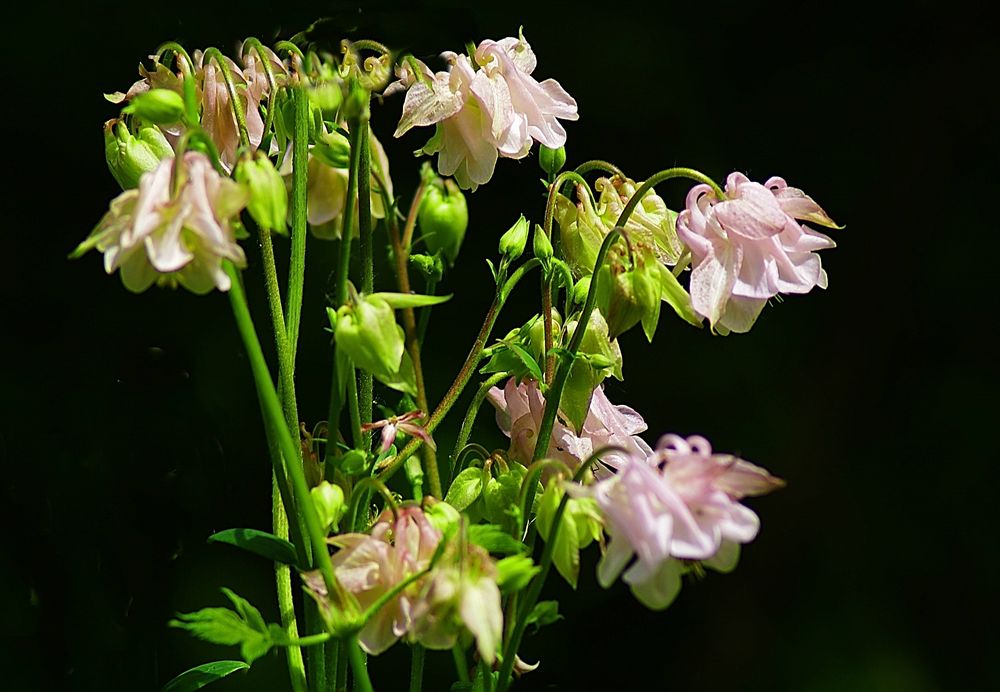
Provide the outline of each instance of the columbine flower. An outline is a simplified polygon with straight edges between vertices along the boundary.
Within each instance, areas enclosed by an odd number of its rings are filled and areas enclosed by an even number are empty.
[[[162,285],[181,285],[195,293],[204,294],[215,288],[228,292],[231,282],[221,265],[226,258],[239,266],[246,265],[245,255],[235,239],[232,221],[247,204],[250,195],[245,187],[219,175],[205,155],[188,151],[183,157],[183,168],[175,173],[180,183],[172,194],[171,185],[176,158],[164,159],[156,169],[142,176],[138,188],[125,191],[111,202],[111,207],[91,234],[73,253],[76,257],[95,247],[103,253],[107,274],[119,269],[124,286],[134,292],[144,291],[155,282]]]
[[[238,127],[229,92],[222,71],[213,59],[206,63],[200,51],[196,51],[193,57],[196,64],[195,77],[200,87],[202,111],[201,126],[209,134],[219,153],[220,160],[227,169],[231,169],[237,158],[236,153],[240,143]],[[226,63],[232,76],[240,102],[239,107],[244,113],[248,137],[254,149],[261,143],[264,133],[264,123],[259,110],[260,98],[264,91],[258,78],[250,89],[247,80],[235,62],[225,56]]]
[[[441,55],[450,63],[450,71],[433,73],[422,64],[417,64],[417,75],[409,64],[399,72],[401,79],[389,88],[389,92],[408,87],[401,118],[394,136],[399,137],[414,126],[437,125],[436,133],[422,150],[426,154],[438,153],[438,171],[443,176],[454,176],[460,187],[475,189],[492,177],[498,156],[518,159],[528,155],[533,138],[551,148],[558,148],[565,143],[566,133],[556,119],[577,120],[576,102],[552,79],[539,83],[530,76],[536,63],[534,54],[522,36],[498,41],[483,41],[474,53],[480,68],[475,70],[468,56],[447,52]]]
[[[677,220],[677,234],[691,250],[693,268],[690,283],[690,292],[694,309],[716,326],[736,332],[748,332],[768,299],[780,293],[808,293],[814,286],[827,287],[827,276],[815,251],[836,246],[830,238],[798,223],[796,218],[833,228],[838,227],[817,204],[800,190],[787,187],[782,178],[771,178],[763,185],[752,182],[741,173],[731,173],[727,180],[724,200],[718,200],[709,185],[697,185],[688,193],[686,207]]]
[[[730,546],[753,541],[759,529],[759,519],[753,511],[738,502],[742,497],[763,494],[783,486],[783,482],[759,467],[730,455],[714,455],[707,440],[697,436],[684,439],[675,435],[666,435],[660,441],[655,452],[648,457],[633,456],[611,477],[585,489],[573,485],[574,493],[592,495],[602,511],[610,541],[598,566],[598,580],[607,588],[635,556],[637,560],[623,575],[636,597],[650,608],[663,609],[672,602],[680,588],[680,576],[684,568],[680,560],[709,560],[723,553],[731,554]]]
[[[668,266],[675,266],[683,250],[675,228],[677,213],[669,209],[663,199],[657,195],[654,189],[650,189],[642,198],[631,214],[624,227],[633,241],[643,242],[654,249],[660,262]],[[614,228],[621,213],[639,185],[633,180],[616,175],[611,178],[599,178],[595,183],[595,188],[599,193],[599,212],[609,231]]]
[[[392,416],[386,419],[362,425],[362,430],[366,432],[381,428],[381,439],[380,454],[388,451],[395,441],[397,435],[400,431],[408,435],[422,439],[430,448],[436,450],[436,445],[426,428],[413,422],[425,418],[424,412],[417,410],[398,416]]]
[[[332,558],[336,576],[346,590],[354,595],[363,611],[389,590],[408,577],[427,568],[443,535],[430,522],[419,507],[406,506],[399,509],[396,518],[390,510],[384,511],[369,534],[344,534],[328,539],[330,543],[341,548]],[[372,655],[382,653],[412,628],[414,602],[420,591],[419,584],[414,584],[381,608],[359,633],[359,641],[366,652]]]
[[[648,444],[637,435],[647,428],[642,416],[627,406],[611,404],[602,388],[594,389],[589,411],[579,436],[571,428],[556,420],[545,457],[561,460],[573,469],[597,451],[608,446],[623,447],[628,452],[611,451],[601,457],[603,463],[614,468],[624,465],[632,454],[644,457],[653,452]],[[530,463],[546,402],[535,381],[529,380],[518,384],[515,378],[510,378],[502,390],[494,386],[489,393],[489,400],[497,410],[496,419],[501,431],[511,439],[510,453],[513,459],[525,464]]]

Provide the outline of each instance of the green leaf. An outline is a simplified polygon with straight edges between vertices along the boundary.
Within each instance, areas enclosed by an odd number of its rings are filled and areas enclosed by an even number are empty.
[[[530,557],[523,555],[513,555],[501,559],[496,563],[497,573],[497,584],[504,593],[513,593],[526,588],[535,575],[541,571],[541,567],[534,564]]]
[[[552,558],[557,570],[575,590],[580,566],[578,524],[572,520],[568,506],[563,514],[553,547]],[[558,482],[553,480],[549,482],[539,502],[536,517],[536,525],[539,533],[546,542],[550,541],[553,531],[553,524],[563,493]]]
[[[235,528],[222,531],[214,534],[208,538],[208,543],[222,543],[229,544],[273,561],[284,564],[295,565],[297,561],[296,549],[293,544],[286,540],[269,533],[253,529],[241,528]]]
[[[178,614],[178,619],[169,621],[168,625],[186,630],[196,637],[212,643],[229,646],[240,645],[241,655],[248,664],[266,654],[273,644],[268,627],[257,609],[247,601],[230,590],[224,588],[223,592],[235,606],[236,612],[226,608],[206,608],[192,613]]]
[[[445,501],[461,512],[474,503],[480,496],[483,490],[483,470],[478,467],[470,467],[465,469],[456,476],[446,494]]]
[[[543,378],[541,367],[526,349],[515,343],[510,343],[508,346],[519,358],[524,365],[532,375],[536,381],[541,382]]]
[[[485,516],[489,522],[500,525],[507,533],[513,535],[516,531],[520,512],[520,508],[518,504],[521,486],[526,470],[522,466],[514,464],[508,472],[488,480],[484,493],[485,505]]]
[[[537,602],[525,621],[529,625],[534,625],[536,630],[543,626],[551,624],[563,618],[558,611],[558,602],[554,600]]]
[[[378,298],[384,301],[394,309],[416,308],[437,305],[444,303],[451,299],[452,295],[430,295],[412,294],[393,292],[377,292],[368,295],[371,298]]]
[[[690,296],[686,290],[682,287],[673,274],[667,267],[661,264],[659,268],[659,280],[662,300],[670,305],[678,316],[695,326],[702,327],[702,319],[693,309]]]
[[[400,366],[397,373],[383,372],[373,372],[374,377],[387,386],[395,390],[415,397],[417,392],[416,387],[415,372],[412,360],[408,352],[404,351],[400,362]]]
[[[508,533],[500,526],[493,524],[476,524],[468,527],[468,535],[469,541],[485,549],[490,553],[505,554],[515,554],[525,552],[526,546]]]
[[[250,665],[241,661],[223,660],[203,664],[192,668],[175,677],[162,688],[162,692],[192,692],[208,685],[237,671],[250,669]]]

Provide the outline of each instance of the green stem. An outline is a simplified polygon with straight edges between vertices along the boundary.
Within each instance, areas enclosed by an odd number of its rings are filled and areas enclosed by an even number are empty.
[[[411,648],[411,666],[409,692],[422,692],[423,674],[426,648],[418,644],[414,644]]]
[[[667,180],[675,178],[685,178],[709,185],[713,190],[719,201],[726,199],[725,193],[712,179],[694,169],[682,167],[675,167],[658,172],[645,181],[630,198],[618,218],[615,226],[624,227],[635,208],[639,203],[644,195],[656,185]]]
[[[596,170],[602,171],[625,178],[623,171],[613,164],[603,160],[590,160],[579,165],[575,169],[575,173],[581,176],[591,171]]]
[[[307,598],[305,604],[305,615],[306,631],[317,633],[292,642],[301,647],[324,643],[332,636],[325,630],[325,625],[319,613],[318,605],[313,599]],[[307,652],[310,687],[314,690],[321,691],[327,689],[327,676],[323,647]]]
[[[300,639],[295,639],[289,642],[292,645],[302,647],[314,646],[315,645],[327,642],[333,638],[333,635],[328,632],[321,632],[316,634],[307,636]],[[317,690],[321,690],[324,688],[318,687]]]
[[[335,678],[335,688],[336,692],[346,692],[347,688],[347,682],[349,667],[348,647],[346,639],[342,639],[337,642],[338,652],[338,658],[339,664]]]
[[[297,640],[299,635],[297,623],[290,566],[275,562],[275,577],[280,617],[283,630],[290,639]],[[308,688],[303,654],[299,646],[291,645],[286,648],[286,658],[291,686],[294,692],[305,692]],[[281,500],[276,478],[272,473],[272,522],[274,534],[280,538],[288,538],[289,532],[288,518]]]
[[[231,262],[225,261],[224,268],[231,281],[229,296],[235,320],[249,358],[251,368],[264,412],[273,427],[282,454],[289,462],[286,467],[290,479],[298,510],[303,517],[313,549],[313,563],[320,570],[330,594],[340,594],[342,589],[335,576],[321,523],[312,502],[301,461],[300,447],[293,439],[285,423],[280,402],[268,369],[253,323],[246,300],[239,272]]]
[[[479,664],[480,671],[483,681],[483,692],[493,692],[493,678],[491,669],[484,659],[480,659]]]
[[[417,329],[417,337],[418,345],[422,346],[424,342],[426,333],[429,323],[432,307],[428,306],[421,309]],[[435,295],[437,280],[432,278],[428,277],[425,286],[425,295]]]
[[[509,372],[494,373],[482,383],[474,396],[472,401],[463,420],[453,451],[450,457],[450,468],[454,471],[454,465],[461,450],[466,446],[481,405],[492,387],[510,376]]]
[[[323,650],[327,680],[327,685],[335,690],[340,668],[340,664],[341,660],[339,656],[340,650],[340,642],[336,639],[331,637],[324,643]],[[326,688],[314,692],[327,692]]]
[[[456,670],[460,682],[466,683],[470,682],[468,671],[468,663],[464,651],[458,643],[452,649],[453,658]]]
[[[277,81],[268,55],[264,47],[259,40],[253,37],[249,37],[244,41],[243,48],[244,52],[248,47],[256,53],[265,73],[269,88],[266,118],[264,125],[263,134],[261,141],[261,145],[268,140],[268,135],[271,131],[274,118],[274,109],[277,93]]]
[[[368,674],[367,667],[364,655],[359,645],[356,633],[347,638],[347,647],[354,679],[354,689],[360,692],[373,692],[372,685]]]
[[[369,139],[370,130],[367,117],[363,117],[353,123],[359,131],[360,161],[358,172],[358,206],[359,240],[361,259],[361,292],[368,295],[374,291],[373,270],[374,272],[373,234],[371,218],[371,163]],[[360,376],[359,394],[360,414],[362,424],[372,422],[373,394],[373,377],[371,372],[362,369]]]
[[[561,364],[545,398],[546,402],[542,420],[540,424],[533,453],[532,462],[538,461],[546,453],[560,403],[561,397],[594,308],[599,280],[599,269],[603,264],[609,248],[621,235],[620,229],[616,227],[605,237],[597,256],[586,301],[567,350],[569,355]]]
[[[217,48],[211,47],[204,50],[203,64],[207,66],[209,62],[214,60],[222,75],[231,102],[231,106],[238,128],[241,147],[250,147],[244,108],[239,97],[233,77],[225,58]]]
[[[308,150],[309,108],[308,96],[302,86],[292,89],[294,124],[292,156],[293,182],[291,205],[291,246],[287,298],[288,304],[286,322],[290,355],[290,362],[293,373],[297,349],[303,299],[307,225]]]

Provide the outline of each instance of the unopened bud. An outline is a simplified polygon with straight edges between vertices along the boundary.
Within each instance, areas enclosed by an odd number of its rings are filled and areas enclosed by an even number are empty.
[[[527,242],[529,230],[529,223],[522,213],[516,223],[506,232],[501,237],[499,243],[499,249],[500,253],[510,260],[515,260],[523,254]]]
[[[533,249],[535,257],[544,262],[548,261],[553,256],[553,248],[550,240],[540,225],[536,224],[533,239]]]
[[[310,492],[313,503],[325,532],[331,529],[338,530],[338,523],[346,511],[345,496],[340,486],[323,480],[318,486],[312,488]]]
[[[539,163],[543,171],[553,178],[561,171],[566,161],[566,154],[564,146],[556,149],[551,149],[541,144],[539,154]]]
[[[173,156],[173,150],[160,130],[153,126],[141,127],[137,136],[132,135],[122,121],[113,121],[106,122],[104,131],[106,160],[110,171],[115,179],[124,190],[136,187],[142,175],[156,168],[162,159]]]
[[[327,165],[335,168],[348,169],[350,164],[350,142],[340,131],[322,134],[311,150],[311,154]]]
[[[442,252],[448,261],[449,265],[453,265],[461,247],[468,224],[468,211],[465,197],[454,181],[449,179],[440,184],[433,184],[427,188],[418,212],[418,220],[424,241],[429,251],[433,253]]]
[[[342,348],[357,366],[377,375],[393,375],[399,372],[404,350],[403,330],[396,322],[392,307],[383,300],[372,296],[360,296],[354,303],[342,306],[338,311],[334,334],[337,347]]]
[[[409,255],[409,262],[420,271],[427,280],[440,281],[443,275],[443,264],[439,255],[417,254]]]
[[[288,193],[282,178],[268,157],[259,152],[252,157],[244,157],[238,162],[235,172],[235,179],[249,188],[250,198],[247,208],[257,225],[265,232],[276,232],[284,234],[287,230]]]
[[[122,112],[127,114],[131,114],[148,123],[160,125],[169,125],[177,123],[183,119],[185,112],[184,102],[182,96],[176,92],[169,89],[156,88],[135,96]]]

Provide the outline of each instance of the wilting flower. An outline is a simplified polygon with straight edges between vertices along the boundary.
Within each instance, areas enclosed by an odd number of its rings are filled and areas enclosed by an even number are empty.
[[[421,151],[428,154],[438,153],[438,172],[444,176],[454,176],[460,187],[474,189],[491,179],[498,156],[519,159],[527,155],[534,139],[554,149],[565,144],[566,133],[556,119],[577,120],[576,102],[553,79],[540,83],[530,76],[536,63],[534,54],[522,36],[498,41],[483,41],[474,53],[480,68],[475,69],[468,56],[447,52],[442,55],[450,64],[450,71],[434,73],[420,63],[416,75],[409,65],[400,71],[401,81],[391,86],[387,93],[398,90],[399,85],[408,87],[401,118],[394,136],[399,137],[413,127],[437,125],[436,133]]]
[[[107,274],[119,269],[124,286],[134,292],[142,292],[155,282],[162,285],[181,285],[195,293],[204,294],[215,288],[227,292],[232,284],[222,265],[224,260],[230,260],[238,266],[245,266],[245,255],[236,241],[232,221],[248,203],[249,193],[245,187],[219,175],[205,155],[188,151],[183,158],[183,167],[175,172],[175,158],[165,159],[152,171],[141,176],[138,189],[126,190],[111,202],[111,207],[91,234],[73,253],[78,256],[95,247],[103,253]],[[176,192],[171,189],[174,175],[178,181]]]
[[[402,581],[428,567],[442,537],[441,532],[432,525],[419,507],[401,507],[395,519],[391,511],[385,511],[368,534],[345,534],[333,537],[328,540],[341,549],[331,557],[336,576],[346,590],[353,594],[363,611]],[[364,650],[371,654],[381,653],[410,631],[413,623],[413,607],[421,587],[415,583],[378,610],[359,633],[359,640]]]
[[[424,412],[418,410],[408,412],[400,416],[392,416],[386,419],[362,425],[362,430],[368,432],[377,429],[382,429],[380,452],[384,453],[389,450],[395,441],[398,431],[421,439],[432,449],[436,449],[436,445],[426,428],[414,422],[425,417]]]
[[[653,248],[660,262],[668,266],[675,266],[683,250],[682,244],[678,238],[675,227],[677,213],[669,209],[663,199],[655,193],[655,189],[650,189],[641,199],[626,222],[624,228],[634,242],[641,242]],[[598,206],[600,215],[609,230],[615,227],[618,218],[641,183],[617,175],[610,178],[599,178],[595,183],[595,188],[599,193]]]
[[[601,448],[612,446],[624,448],[628,452],[610,451],[601,457],[603,463],[614,468],[624,465],[632,454],[644,457],[653,452],[648,444],[637,435],[648,427],[639,414],[627,406],[611,404],[602,388],[594,389],[589,411],[579,436],[570,427],[556,420],[545,457],[558,459],[573,469]],[[530,463],[546,402],[535,381],[528,380],[520,384],[512,377],[502,390],[494,386],[489,393],[489,400],[497,410],[496,419],[501,431],[511,439],[510,453],[513,459],[525,464]]]
[[[771,178],[763,185],[752,182],[741,173],[731,173],[727,180],[724,200],[718,200],[710,185],[698,184],[688,193],[686,207],[677,220],[677,235],[690,248],[693,268],[690,283],[690,292],[694,309],[713,324],[734,332],[746,332],[751,327],[768,299],[780,294],[807,293],[814,287],[826,288],[827,276],[815,251],[836,246],[830,238],[798,223],[797,219],[835,228],[836,224],[814,201],[800,190],[788,187],[782,178]]]
[[[738,502],[742,497],[763,494],[783,486],[783,482],[759,467],[733,456],[713,454],[709,442],[698,435],[685,439],[675,435],[665,435],[660,441],[655,452],[647,457],[631,456],[613,477],[599,481],[588,488],[573,485],[574,493],[592,495],[602,511],[610,540],[598,567],[598,581],[607,588],[635,556],[635,562],[622,576],[639,600],[651,608],[660,609],[669,606],[679,590],[683,564],[678,560],[710,560],[730,551],[731,545],[752,542],[759,530],[759,519],[753,511]]]

